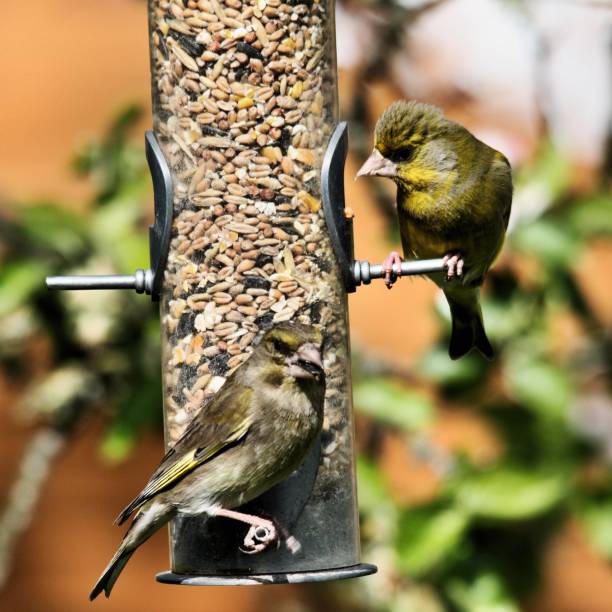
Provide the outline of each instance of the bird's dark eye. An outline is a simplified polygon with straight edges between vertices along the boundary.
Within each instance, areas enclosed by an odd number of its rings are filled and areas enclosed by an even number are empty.
[[[396,161],[408,161],[412,156],[414,152],[414,147],[408,145],[399,149],[393,153],[393,159]]]
[[[282,352],[285,348],[285,346],[280,340],[276,339],[273,342],[273,346],[276,352]]]

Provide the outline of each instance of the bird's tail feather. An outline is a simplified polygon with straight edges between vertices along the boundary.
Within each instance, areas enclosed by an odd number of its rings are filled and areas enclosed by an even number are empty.
[[[136,549],[163,525],[175,515],[175,509],[171,506],[149,501],[135,516],[119,548],[95,585],[90,594],[90,600],[94,599],[103,591],[108,598],[119,575]]]
[[[125,550],[121,547],[111,560],[92,590],[88,598],[93,601],[103,590],[107,598],[108,598],[117,579],[135,550]]]
[[[488,359],[494,358],[494,352],[485,332],[480,305],[478,299],[478,289],[472,289],[458,294],[445,292],[450,307],[452,319],[452,330],[449,348],[449,355],[454,361],[466,354],[473,348],[477,349]]]

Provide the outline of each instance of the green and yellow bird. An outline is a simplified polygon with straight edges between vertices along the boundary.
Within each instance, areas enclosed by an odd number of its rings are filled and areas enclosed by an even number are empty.
[[[103,590],[108,597],[120,573],[136,549],[161,527],[178,514],[222,516],[250,525],[242,551],[250,553],[259,552],[278,540],[277,530],[273,521],[234,510],[283,480],[299,467],[321,430],[325,390],[325,378],[322,360],[322,334],[312,326],[285,323],[267,331],[249,359],[229,377],[219,392],[200,409],[182,436],[168,452],[142,491],[119,515],[117,523],[122,524],[135,512],[134,518],[118,549],[89,595],[93,601]],[[290,536],[285,543],[292,552],[299,550],[299,543]]]
[[[488,359],[493,358],[493,350],[484,329],[479,298],[479,289],[489,268],[502,247],[510,213],[513,187],[510,165],[504,155],[483,143],[462,126],[446,118],[440,109],[430,105],[413,101],[397,101],[387,108],[376,123],[374,150],[356,176],[381,176],[391,178],[397,184],[397,204],[404,257],[420,259],[445,258],[446,274],[433,274],[429,277],[442,288],[449,304],[452,318],[452,331],[449,349],[450,358],[457,359],[475,347]],[[384,261],[385,281],[389,289],[399,274],[401,260],[395,251]]]

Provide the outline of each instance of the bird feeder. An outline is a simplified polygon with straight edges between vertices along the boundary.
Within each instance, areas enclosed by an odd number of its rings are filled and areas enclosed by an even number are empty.
[[[334,4],[332,0],[148,0],[153,104],[153,132],[146,132],[146,152],[154,187],[155,223],[150,230],[150,268],[128,276],[47,278],[50,289],[100,289],[131,288],[160,302],[166,446],[172,446],[206,398],[217,393],[228,375],[246,361],[260,332],[280,322],[293,321],[320,326],[326,337],[324,360],[327,385],[321,436],[297,472],[247,506],[249,513],[272,517],[300,542],[301,550],[296,555],[283,546],[250,556],[240,550],[245,528],[225,518],[176,518],[170,527],[171,570],[157,575],[160,582],[200,585],[221,585],[321,581],[367,575],[376,571],[375,566],[361,563],[355,478],[347,293],[383,275],[382,267],[353,259],[352,220],[345,212],[343,174],[347,145],[346,125],[337,121],[337,77],[335,61]],[[442,270],[442,260],[402,263],[402,274],[419,274]]]

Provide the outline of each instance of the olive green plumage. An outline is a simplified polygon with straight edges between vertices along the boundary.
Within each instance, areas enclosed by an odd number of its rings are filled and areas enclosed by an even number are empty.
[[[452,313],[453,327],[449,351],[451,358],[456,359],[475,347],[490,359],[494,354],[484,331],[479,300],[479,289],[489,268],[502,246],[511,208],[512,194],[511,168],[505,157],[473,136],[466,128],[446,118],[439,109],[423,103],[399,101],[387,108],[378,121],[375,130],[375,155],[378,160],[372,170],[361,173],[391,177],[397,185],[397,204],[404,257],[424,259],[456,254],[464,261],[463,270],[454,279],[445,279],[439,274],[430,276],[444,291]]]
[[[221,390],[200,409],[182,436],[167,453],[143,490],[119,515],[116,521],[120,524],[137,512],[117,552],[92,590],[89,599],[93,599],[104,590],[107,597],[121,571],[137,547],[177,514],[195,515],[205,513],[213,515],[223,509],[235,508],[255,498],[284,479],[299,467],[319,432],[322,424],[325,382],[321,358],[322,334],[313,327],[296,324],[281,324],[266,332],[250,358],[228,378]]]

